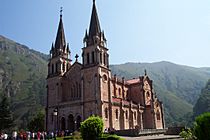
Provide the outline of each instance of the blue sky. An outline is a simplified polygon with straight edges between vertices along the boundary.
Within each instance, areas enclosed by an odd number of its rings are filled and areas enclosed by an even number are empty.
[[[199,67],[210,67],[210,0],[96,0],[97,9],[101,26],[105,33],[107,40],[110,56],[110,64],[119,64],[127,62],[147,62],[168,61],[180,64]],[[61,5],[63,8],[63,18],[66,37],[67,42],[69,42],[72,53],[72,59],[76,53],[81,54],[81,49],[83,46],[83,39],[85,31],[89,26],[92,4],[92,0],[1,0],[0,5],[0,34],[38,51],[48,54],[52,44],[55,40],[59,19],[59,12]]]

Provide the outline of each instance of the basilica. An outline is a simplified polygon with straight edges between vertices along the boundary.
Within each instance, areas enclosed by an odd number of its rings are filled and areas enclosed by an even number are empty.
[[[74,61],[71,57],[71,50],[69,49],[75,46],[71,46],[66,42],[62,18],[62,12],[60,15],[60,19],[55,42],[52,45],[50,52],[50,57],[48,65],[47,88],[46,115],[46,128],[48,131],[63,130],[67,130],[74,131],[79,129],[81,122],[89,117],[89,116],[94,115],[100,116],[103,120],[104,124],[104,128],[108,128],[117,130],[134,129],[137,127],[141,129],[164,129],[164,115],[162,102],[158,100],[153,88],[153,82],[149,77],[145,70],[145,74],[134,79],[125,79],[124,77],[120,78],[112,74],[109,65],[109,58],[108,47],[106,43],[107,40],[104,33],[101,29],[95,2],[93,0],[92,10],[89,28],[86,32],[83,40],[84,44],[82,48],[82,63],[78,59],[79,55],[75,54]]]

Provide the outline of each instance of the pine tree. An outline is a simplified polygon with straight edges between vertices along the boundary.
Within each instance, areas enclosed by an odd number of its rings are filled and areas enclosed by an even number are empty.
[[[0,104],[0,131],[3,131],[1,130],[5,131],[12,127],[14,123],[14,122],[11,110],[10,109],[10,104],[7,97],[5,96],[3,96],[1,101]]]

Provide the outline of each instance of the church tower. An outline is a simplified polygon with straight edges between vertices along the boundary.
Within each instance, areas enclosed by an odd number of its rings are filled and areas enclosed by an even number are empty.
[[[70,51],[69,46],[66,42],[65,37],[63,24],[62,17],[62,10],[61,8],[60,15],[60,19],[58,27],[56,39],[54,44],[53,42],[52,45],[50,52],[50,57],[48,65],[47,87],[47,93],[46,112],[46,129],[48,130],[52,130],[52,128],[58,128],[58,122],[53,115],[53,111],[54,113],[56,109],[57,112],[59,112],[59,108],[58,108],[60,101],[61,103],[62,87],[62,80],[63,76],[68,70],[71,66],[71,59],[69,59],[70,55]]]
[[[58,75],[62,76],[69,68],[71,64],[71,60],[69,59],[70,55],[69,44],[66,44],[65,36],[64,31],[63,23],[62,18],[62,9],[61,9],[59,25],[58,27],[57,34],[55,42],[55,44],[52,43],[52,46],[50,52],[50,56],[51,54],[50,60],[48,66],[48,78],[51,77],[58,76]]]
[[[102,103],[104,99],[105,97],[107,101],[108,101],[108,92],[111,90],[107,88],[109,83],[108,81],[111,77],[111,75],[109,67],[109,57],[108,50],[106,46],[106,39],[104,33],[101,29],[99,20],[96,7],[95,0],[93,0],[93,3],[91,17],[89,28],[89,31],[86,30],[85,35],[83,42],[84,42],[84,46],[82,49],[82,63],[83,67],[82,72],[83,94],[83,98],[85,103],[84,106],[84,118],[86,118],[91,115],[94,114],[98,114],[96,115],[102,116]],[[105,83],[102,79],[104,79]]]

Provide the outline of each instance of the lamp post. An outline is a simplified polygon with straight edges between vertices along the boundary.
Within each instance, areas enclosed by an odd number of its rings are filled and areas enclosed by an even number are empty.
[[[55,116],[54,129],[54,136],[55,140],[56,140],[56,133],[57,127],[57,123],[58,109],[56,107],[53,111],[53,115]]]

